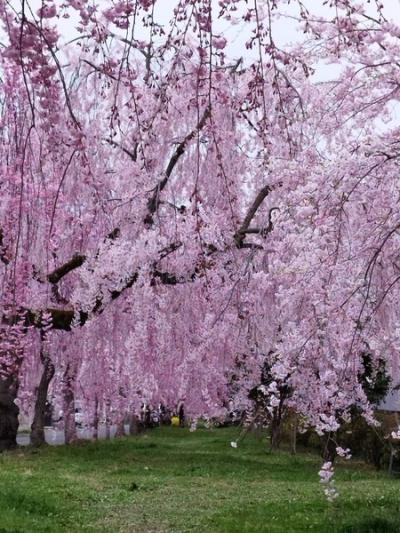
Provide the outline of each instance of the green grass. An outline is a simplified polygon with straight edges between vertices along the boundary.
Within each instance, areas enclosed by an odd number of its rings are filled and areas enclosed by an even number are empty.
[[[251,435],[236,449],[230,448],[230,441],[237,437],[237,429],[199,430],[193,433],[181,428],[162,428],[137,437],[97,443],[81,443],[68,447],[47,447],[39,451],[21,449],[0,455],[0,532],[141,532],[225,532],[229,533],[262,532],[377,532],[400,532],[400,480],[390,478],[354,461],[337,466],[337,486],[342,496],[333,505],[326,502],[318,482],[318,472],[321,462],[316,454],[304,453],[293,456],[285,452],[271,454],[265,453],[265,444]]]

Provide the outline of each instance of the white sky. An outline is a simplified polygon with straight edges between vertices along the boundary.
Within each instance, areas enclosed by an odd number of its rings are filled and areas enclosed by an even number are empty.
[[[250,29],[248,24],[239,23],[235,25],[223,20],[218,20],[217,16],[219,11],[218,0],[212,0],[214,11],[214,34],[222,34],[227,38],[228,44],[226,51],[229,57],[236,59],[240,57],[249,58],[258,52],[246,50],[245,43],[250,38]],[[292,0],[290,4],[279,8],[286,15],[274,21],[273,30],[273,37],[275,42],[279,47],[284,48],[303,39],[303,34],[298,31],[298,23],[292,18],[298,15],[297,3]],[[159,0],[155,5],[155,20],[165,27],[167,34],[174,7],[178,0]],[[78,19],[75,12],[70,9],[71,18],[58,20],[58,27],[62,34],[65,43],[80,35],[76,29]],[[323,0],[302,0],[304,4],[313,14],[329,20],[334,16],[334,10],[325,5]],[[340,66],[319,63],[317,72],[313,78],[315,82],[332,80],[337,77],[340,71]],[[400,0],[383,0],[385,17],[389,20],[400,26]],[[42,5],[42,0],[25,0],[25,5],[30,7],[35,14]],[[376,12],[373,1],[359,0],[358,4],[363,4],[370,15],[374,16]],[[135,29],[135,39],[146,40],[148,31],[139,25]],[[257,0],[257,6],[260,12],[265,11],[267,4],[265,0]],[[109,7],[112,2],[104,0],[98,0],[99,9]],[[21,0],[11,0],[11,4],[20,11]],[[248,0],[249,7],[253,7],[253,0]],[[397,106],[392,110],[396,115]],[[57,5],[63,0],[56,0]]]
[[[242,23],[234,26],[225,21],[217,20],[218,8],[218,0],[212,0],[214,11],[214,33],[223,33],[230,43],[229,51],[232,57],[240,57],[248,53],[244,45],[248,37],[246,28]],[[274,23],[274,40],[281,47],[297,40],[301,37],[296,28],[296,23],[289,18],[282,18]],[[177,3],[177,0],[162,0],[155,3],[155,15],[156,21],[168,28],[172,15],[173,10]],[[323,4],[323,0],[303,0],[303,4],[314,14],[331,19],[334,10]],[[385,16],[396,24],[400,24],[400,0],[383,0]],[[75,28],[77,21],[76,16],[69,19],[61,19],[58,24],[67,41],[78,35]],[[296,3],[292,1],[289,5],[284,7],[284,12],[291,17],[298,14]],[[34,13],[42,6],[42,0],[27,0],[25,4],[30,6]],[[364,4],[370,15],[376,14],[373,3],[367,0],[360,0],[359,4]],[[266,10],[266,0],[256,0],[260,11]],[[98,5],[105,8],[110,6],[110,2],[105,0],[99,0]],[[11,4],[18,8],[21,4],[21,0],[12,0]],[[136,38],[141,38],[139,26]],[[253,6],[253,1],[248,1],[249,6]],[[142,39],[147,35],[144,32]],[[61,4],[60,0],[56,1]]]

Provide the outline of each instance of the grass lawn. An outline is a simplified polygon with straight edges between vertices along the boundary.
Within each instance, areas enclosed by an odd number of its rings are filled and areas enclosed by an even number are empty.
[[[357,462],[338,464],[336,478],[341,497],[333,504],[327,504],[318,481],[318,472],[321,461],[316,454],[299,453],[296,457],[284,452],[267,454],[264,443],[250,435],[234,450],[229,443],[239,435],[236,429],[199,430],[193,433],[181,428],[164,428],[154,430],[144,435],[106,442],[81,443],[68,447],[47,447],[38,451],[26,449],[0,454],[0,532],[142,532],[286,532],[400,532],[400,479],[392,479]]]

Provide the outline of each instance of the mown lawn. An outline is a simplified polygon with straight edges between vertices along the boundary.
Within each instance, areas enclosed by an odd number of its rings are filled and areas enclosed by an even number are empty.
[[[342,496],[333,504],[327,504],[318,481],[320,461],[318,455],[301,453],[294,457],[284,452],[269,455],[265,450],[265,444],[250,435],[236,449],[230,448],[230,441],[237,437],[237,429],[199,430],[193,433],[181,428],[162,428],[140,436],[105,442],[77,444],[69,447],[47,447],[39,451],[22,449],[0,455],[0,532],[142,532],[286,532],[400,532],[400,479],[393,479],[356,462],[337,465],[337,486]]]

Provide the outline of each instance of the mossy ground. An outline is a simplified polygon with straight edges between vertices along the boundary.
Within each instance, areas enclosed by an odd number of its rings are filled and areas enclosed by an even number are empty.
[[[20,449],[0,455],[0,532],[138,532],[142,533],[159,532],[303,532],[400,532],[400,479],[393,479],[356,461],[338,464],[336,477],[340,497],[333,505],[326,502],[318,481],[318,471],[322,461],[315,453],[299,453],[295,457],[286,452],[267,454],[265,443],[250,435],[234,450],[229,443],[237,437],[239,430],[232,428],[207,430],[201,429],[193,433],[181,428],[161,428],[142,435],[105,442],[79,443],[71,446],[47,447],[40,450]]]

